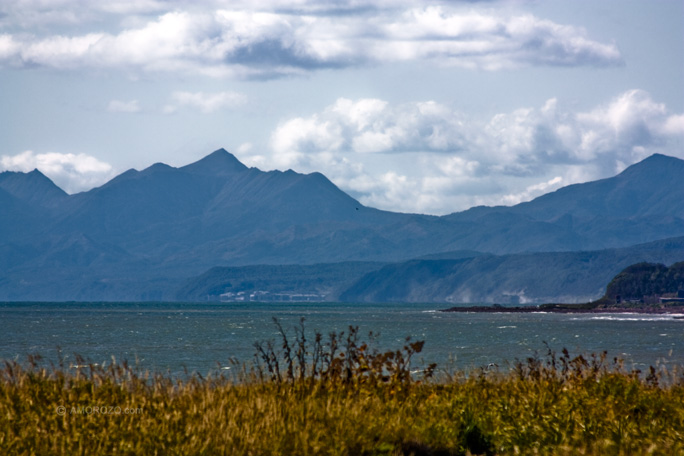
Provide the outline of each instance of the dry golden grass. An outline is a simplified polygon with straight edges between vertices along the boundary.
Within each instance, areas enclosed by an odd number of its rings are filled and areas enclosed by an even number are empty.
[[[320,335],[307,342],[302,325],[291,342],[282,331],[282,341],[256,344],[258,361],[231,377],[189,377],[184,380],[163,375],[150,375],[124,364],[75,368],[62,366],[45,368],[34,357],[24,366],[8,361],[0,372],[0,454],[119,454],[172,455],[204,454],[247,455],[359,455],[574,454],[599,455],[684,454],[684,379],[680,373],[653,370],[647,375],[626,371],[617,363],[606,363],[604,356],[572,357],[565,351],[559,356],[550,351],[543,359],[532,358],[517,363],[509,370],[454,372],[434,380],[434,365],[411,376],[410,357],[422,349],[422,342],[408,342],[401,350],[381,353],[358,341],[358,334],[352,327],[346,335],[331,334],[325,342]]]

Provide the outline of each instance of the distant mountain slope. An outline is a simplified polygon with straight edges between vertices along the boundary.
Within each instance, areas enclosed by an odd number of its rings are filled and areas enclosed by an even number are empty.
[[[15,197],[19,200],[29,204],[46,207],[53,207],[67,199],[68,195],[48,178],[36,169],[28,173],[12,172],[4,172],[0,173],[0,189],[4,190]]]
[[[197,277],[191,278],[182,285],[175,295],[175,299],[181,301],[195,301],[218,300],[221,294],[232,292],[237,293],[242,292],[265,291],[271,293],[316,293],[324,296],[328,300],[335,300],[338,295],[365,273],[379,269],[384,263],[366,262],[344,262],[340,263],[306,265],[260,265],[237,267],[216,267]]]
[[[684,160],[659,154],[655,154],[630,167],[615,177],[587,183],[571,185],[539,197],[532,201],[515,206],[514,211],[541,220],[550,221],[570,213],[577,219],[591,219],[598,217],[623,219],[661,216],[666,214],[680,218],[684,217],[684,200],[680,197],[684,191]]]
[[[514,254],[500,256],[492,255],[481,255],[470,258],[434,260],[430,259],[416,260],[387,265],[362,277],[339,297],[342,301],[365,302],[434,302],[457,303],[535,303],[555,302],[576,303],[594,300],[602,296],[606,285],[622,268],[634,263],[644,261],[665,263],[670,264],[684,259],[684,236],[627,248],[593,251]]]
[[[231,155],[221,150],[196,163],[178,169],[161,164],[156,164],[140,172],[131,171],[101,187],[74,197],[70,208],[54,229],[60,233],[83,232],[100,241],[113,240],[134,255],[156,258],[163,264],[171,253],[185,267],[192,265],[210,266],[223,263],[234,264],[248,264],[254,262],[314,262],[320,257],[337,259],[353,252],[356,243],[364,241],[359,229],[375,229],[378,225],[405,218],[363,207],[319,173],[304,175],[289,171],[264,172],[244,167]],[[397,254],[385,251],[386,256]]]
[[[515,207],[480,207],[442,217],[393,213],[365,207],[319,173],[301,174],[289,170],[264,172],[244,165],[222,148],[194,163],[178,168],[159,163],[141,171],[130,170],[87,192],[68,196],[41,173],[0,173],[0,253],[7,253],[0,261],[0,299],[86,299],[139,299],[143,296],[171,299],[175,291],[168,286],[215,267],[263,264],[308,264],[359,261],[394,262],[446,252],[469,250],[498,254],[547,251],[572,251],[622,247],[684,234],[684,160],[656,155],[632,166],[616,177],[568,187]]]
[[[28,173],[12,172],[0,172],[0,244],[19,237],[28,237],[33,236],[43,228],[45,223],[50,220],[58,213],[60,204],[68,200],[68,195],[45,176],[37,170]]]
[[[663,238],[678,236],[684,233],[684,161],[673,157],[655,154],[636,164],[629,167],[615,177],[587,183],[570,185],[525,203],[510,207],[476,207],[467,211],[446,216],[449,221],[477,223],[481,228],[467,236],[471,249],[494,252],[580,250],[627,246]]]

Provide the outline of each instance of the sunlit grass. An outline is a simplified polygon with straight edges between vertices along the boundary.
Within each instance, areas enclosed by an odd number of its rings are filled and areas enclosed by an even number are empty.
[[[255,343],[256,359],[252,364],[233,365],[234,376],[192,376],[182,379],[166,375],[145,373],[124,363],[103,367],[79,361],[85,367],[47,366],[35,357],[26,363],[6,362],[0,373],[0,454],[151,454],[304,455],[495,454],[584,454],[599,455],[684,454],[684,378],[680,372],[655,369],[645,373],[625,370],[618,361],[606,362],[605,355],[573,356],[565,351],[514,362],[511,367],[441,373],[432,366],[416,371],[410,359],[424,344],[408,340],[400,350],[381,352],[360,341],[355,328],[341,334],[317,335],[309,342],[301,325],[290,340],[282,330],[280,340]]]

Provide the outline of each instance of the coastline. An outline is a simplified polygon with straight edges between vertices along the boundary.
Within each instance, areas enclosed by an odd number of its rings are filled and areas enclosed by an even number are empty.
[[[486,313],[537,313],[541,312],[550,313],[574,313],[597,314],[631,313],[640,314],[684,314],[684,306],[650,307],[615,307],[593,306],[590,304],[548,304],[508,307],[494,304],[487,306],[481,306],[453,307],[446,309],[440,309],[440,312]]]

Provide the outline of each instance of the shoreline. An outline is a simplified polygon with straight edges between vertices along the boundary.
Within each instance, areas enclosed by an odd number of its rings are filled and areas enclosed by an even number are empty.
[[[571,305],[573,304],[543,304],[541,305],[506,307],[498,305],[482,306],[453,307],[446,309],[439,309],[440,312],[484,313],[554,313],[609,314],[623,313],[646,314],[659,314],[663,315],[674,314],[680,314],[684,315],[684,306],[668,307],[637,307],[633,308],[619,307],[589,307],[585,304]]]

